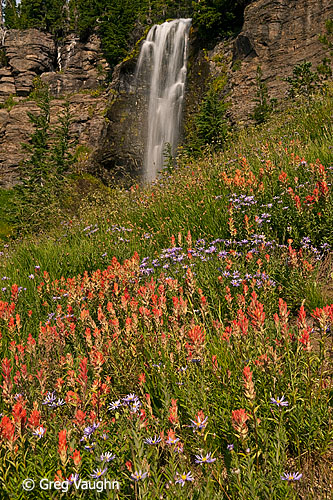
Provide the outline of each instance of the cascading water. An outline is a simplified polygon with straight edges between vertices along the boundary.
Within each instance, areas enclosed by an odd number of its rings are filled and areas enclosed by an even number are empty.
[[[158,25],[154,25],[150,30],[147,37],[142,46],[136,69],[136,81],[141,78],[146,84],[149,92],[148,97],[148,118],[143,175],[145,181],[149,182],[156,178],[158,172],[162,169],[165,160],[164,155],[166,146],[170,145],[172,154],[174,154],[177,147],[181,126],[182,111],[184,98],[187,67],[187,48],[191,19],[178,19]]]

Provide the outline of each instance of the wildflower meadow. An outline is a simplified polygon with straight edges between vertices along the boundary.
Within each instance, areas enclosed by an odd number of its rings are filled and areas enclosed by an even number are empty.
[[[125,499],[245,499],[330,499],[332,484],[331,370],[333,310],[332,100],[321,96],[310,104],[285,111],[260,128],[240,132],[222,153],[208,153],[196,161],[182,154],[178,167],[164,173],[149,188],[135,184],[129,189],[114,189],[82,205],[80,215],[66,218],[46,233],[3,244],[0,255],[0,393],[0,499],[106,498]]]

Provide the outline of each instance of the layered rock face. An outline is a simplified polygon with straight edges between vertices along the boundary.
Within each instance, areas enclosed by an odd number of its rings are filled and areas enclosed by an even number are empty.
[[[231,100],[232,104],[231,113],[234,122],[247,121],[255,105],[254,100],[256,93],[256,71],[259,64],[261,68],[264,81],[267,85],[270,98],[284,98],[288,85],[285,81],[286,77],[291,76],[294,67],[304,61],[311,61],[314,71],[325,56],[325,49],[318,39],[319,35],[325,33],[325,21],[333,17],[333,2],[329,0],[259,0],[250,4],[245,11],[243,28],[233,44],[232,64],[238,61],[238,70],[230,72]]]
[[[27,96],[33,87],[33,80],[36,76],[48,71],[55,71],[56,51],[55,43],[51,35],[43,33],[35,29],[27,30],[10,30],[5,34],[4,41],[4,48],[8,62],[9,70],[12,76],[16,95],[21,96]],[[0,84],[0,92],[3,92],[2,87],[2,78]]]
[[[38,76],[48,84],[53,98],[51,102],[51,123],[55,123],[64,108],[65,99],[69,101],[72,122],[70,131],[75,147],[82,146],[82,162],[98,147],[107,130],[107,122],[105,116],[107,104],[107,95],[103,86],[108,66],[101,52],[99,38],[93,34],[85,44],[81,43],[75,35],[69,35],[58,48],[52,36],[34,29],[26,30],[9,30],[3,34],[3,49],[6,59],[0,69],[0,187],[10,188],[19,180],[19,164],[25,158],[22,144],[28,141],[33,131],[27,112],[38,113],[38,108],[33,100],[28,99],[33,86],[34,79]]]

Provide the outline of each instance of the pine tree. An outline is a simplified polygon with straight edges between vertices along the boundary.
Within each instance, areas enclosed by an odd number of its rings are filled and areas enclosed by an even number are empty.
[[[10,29],[16,29],[20,27],[19,22],[19,10],[17,5],[16,0],[5,0],[3,5],[3,9],[4,21],[6,27]]]

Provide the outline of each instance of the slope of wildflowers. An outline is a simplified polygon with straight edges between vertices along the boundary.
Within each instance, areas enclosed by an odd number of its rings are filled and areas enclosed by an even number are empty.
[[[0,477],[1,499],[68,498],[224,499],[266,499],[329,498],[332,431],[329,403],[333,312],[332,275],[332,100],[323,97],[310,105],[289,110],[259,130],[241,132],[227,151],[194,162],[184,157],[175,172],[166,173],[150,188],[133,187],[128,191],[119,190],[82,208],[81,216],[66,222],[49,234],[7,245],[1,250],[0,329],[1,348],[0,371]],[[35,481],[35,490],[28,491],[32,484],[22,482],[29,477]]]

